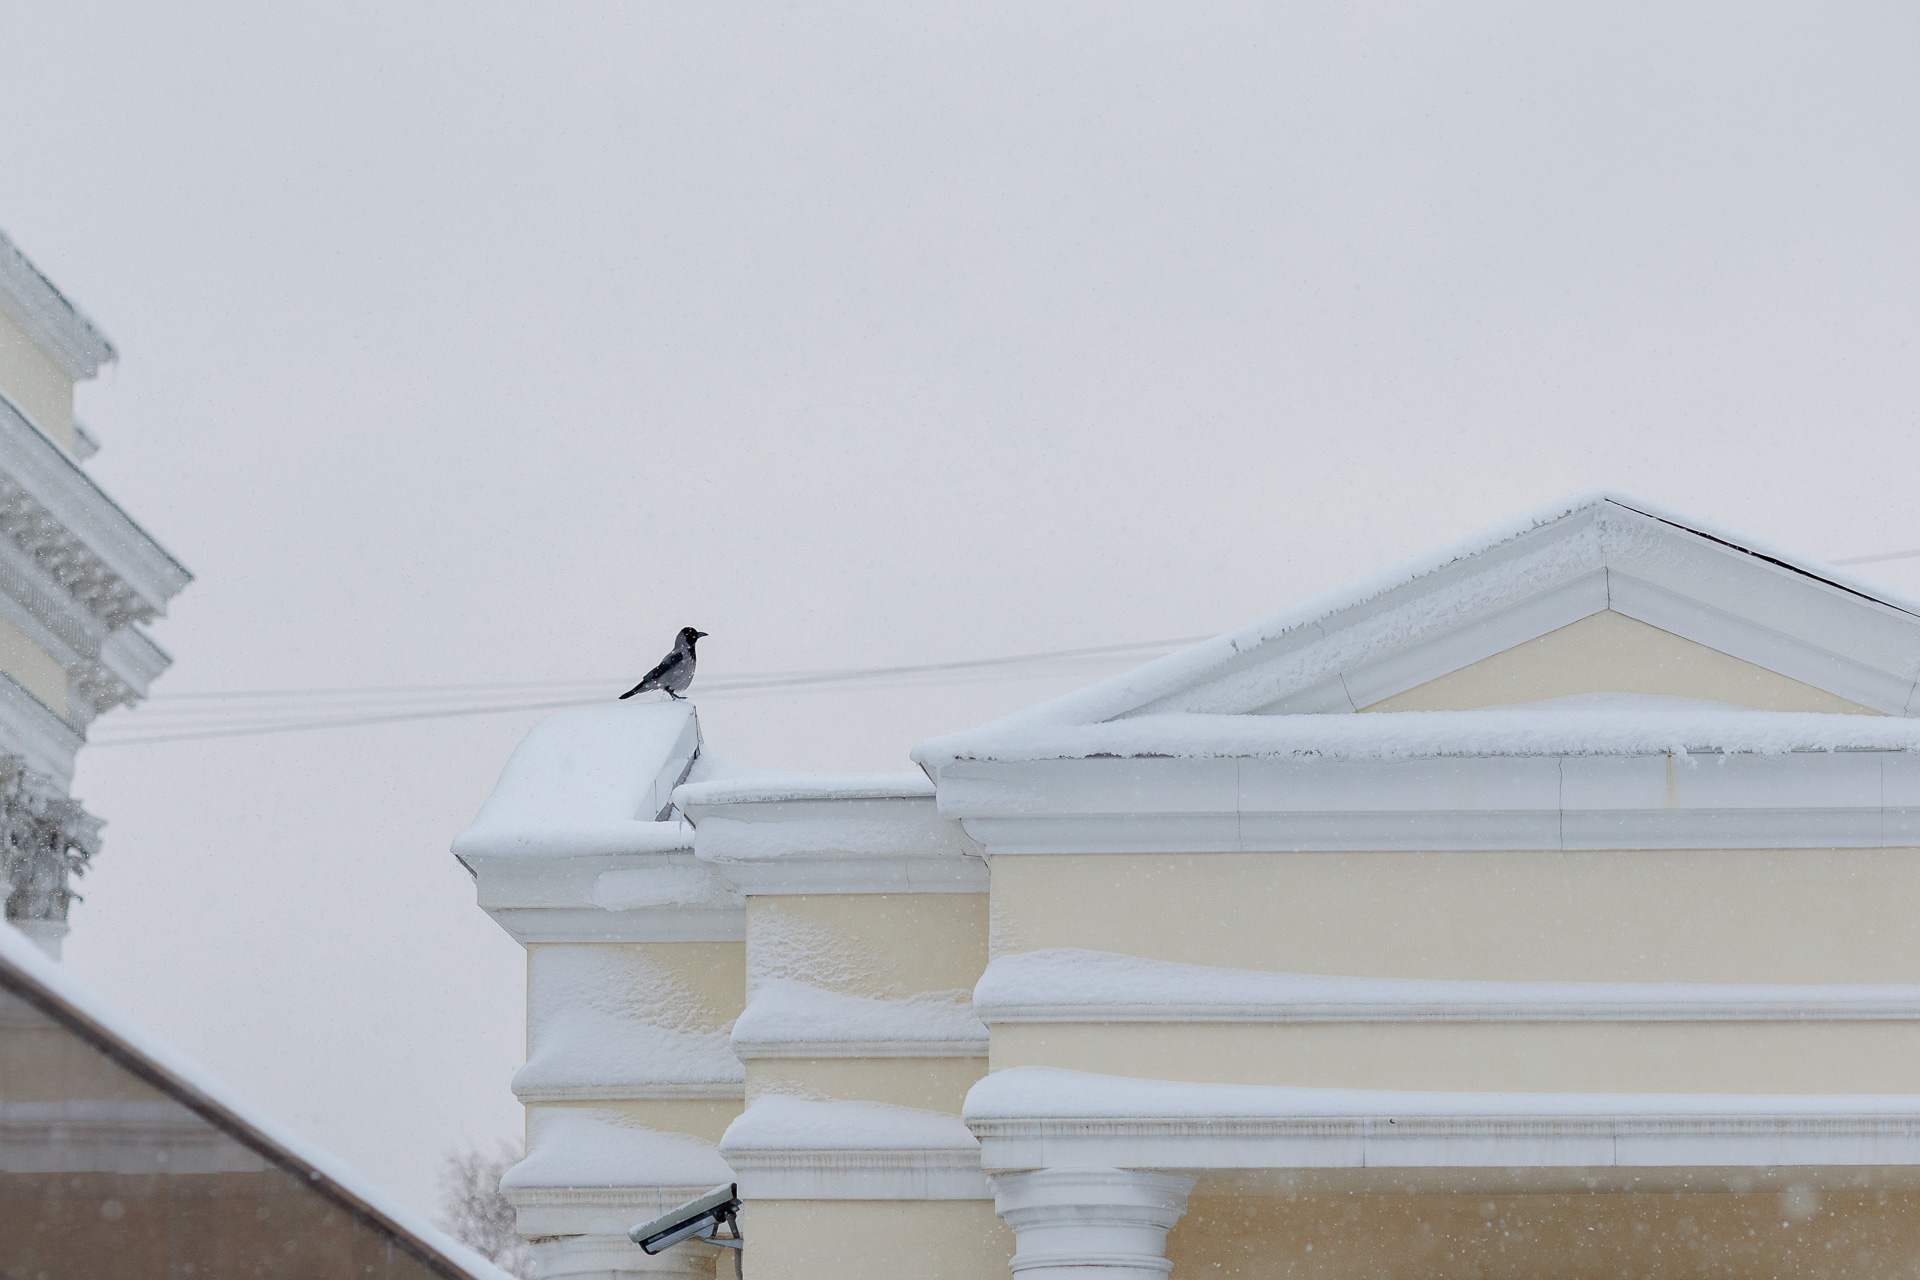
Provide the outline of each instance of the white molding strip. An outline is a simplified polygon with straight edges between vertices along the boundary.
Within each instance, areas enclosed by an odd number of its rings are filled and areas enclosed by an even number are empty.
[[[1134,1080],[1027,1066],[989,1075],[970,1091],[965,1119],[982,1144],[983,1167],[991,1171],[1065,1165],[1189,1169],[1554,1168],[1840,1166],[1920,1165],[1920,1096],[1816,1095],[1476,1094],[1285,1088]]]
[[[1000,956],[991,961],[975,990],[975,1013],[988,1025],[1039,1023],[1617,1022],[1774,1021],[1904,1021],[1920,1019],[1920,985],[1798,985],[1470,981],[1290,974],[1183,964],[1094,951],[1059,949]]]

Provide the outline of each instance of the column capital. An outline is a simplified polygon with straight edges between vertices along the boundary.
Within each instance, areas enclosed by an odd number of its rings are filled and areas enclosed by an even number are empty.
[[[1185,1174],[1154,1170],[1063,1167],[993,1175],[996,1211],[1015,1233],[1017,1248],[1010,1267],[1019,1280],[1095,1280],[1091,1272],[1098,1268],[1098,1280],[1164,1280],[1172,1268],[1165,1256],[1165,1234],[1182,1216],[1195,1179]]]

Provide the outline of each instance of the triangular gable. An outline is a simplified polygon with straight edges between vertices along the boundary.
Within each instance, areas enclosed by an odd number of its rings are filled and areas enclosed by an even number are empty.
[[[980,743],[1005,730],[1093,724],[1158,713],[1267,714],[1358,711],[1580,621],[1610,611],[1833,696],[1837,702],[1901,717],[1920,711],[1920,606],[1836,569],[1625,496],[1591,493],[1536,512],[1322,597],[1085,689],[959,736]]]

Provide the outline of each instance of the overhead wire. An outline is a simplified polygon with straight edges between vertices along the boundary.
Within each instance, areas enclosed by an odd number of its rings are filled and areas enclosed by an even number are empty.
[[[361,686],[268,690],[206,690],[163,695],[167,701],[194,705],[142,708],[135,722],[115,726],[94,743],[98,746],[125,746],[263,735],[557,709],[606,701],[622,681],[581,679],[558,681],[471,682],[466,684]],[[1075,666],[1136,659],[1206,638],[1184,637],[945,662],[858,668],[744,673],[703,685],[702,697],[752,696],[826,691],[835,686],[858,685],[870,689],[906,686],[955,676],[990,675],[1015,679],[1033,678]],[[579,697],[559,696],[529,701],[540,690],[581,692]],[[523,696],[513,701],[485,702],[476,697],[487,692],[509,699],[517,689]],[[470,699],[466,705],[444,705],[446,699]],[[278,704],[264,704],[269,697],[283,700]],[[219,702],[247,704],[221,708]]]

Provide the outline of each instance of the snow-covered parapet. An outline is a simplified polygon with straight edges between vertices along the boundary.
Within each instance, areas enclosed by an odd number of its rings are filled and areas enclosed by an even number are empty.
[[[698,856],[748,893],[824,893],[985,892],[986,868],[956,822],[939,816],[932,783],[921,773],[846,774],[740,771],[706,781],[696,777],[673,792],[674,803],[695,825]]]
[[[742,901],[731,883],[693,857],[693,829],[672,809],[671,790],[694,770],[702,739],[692,703],[615,703],[558,712],[539,722],[516,749],[473,824],[454,841],[453,852],[477,877],[480,905],[520,941],[725,940],[740,938]]]

